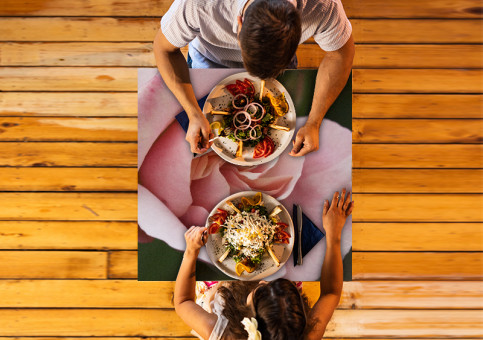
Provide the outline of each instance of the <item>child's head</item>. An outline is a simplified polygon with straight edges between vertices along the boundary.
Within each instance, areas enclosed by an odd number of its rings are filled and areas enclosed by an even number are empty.
[[[224,339],[246,339],[247,335],[241,322],[244,317],[256,317],[258,324],[258,329],[262,335],[262,339],[301,339],[306,325],[306,313],[309,309],[306,297],[300,294],[297,288],[291,281],[284,279],[278,279],[272,282],[234,281],[227,285],[219,288],[218,291],[222,296],[225,303],[223,314],[228,320],[228,324],[224,334]]]
[[[291,281],[284,279],[277,279],[277,280],[258,286],[252,295],[252,304],[258,324],[258,329],[262,335],[262,339],[275,339],[279,340],[286,339],[300,339],[304,331],[306,324],[306,319],[307,303],[296,287]]]

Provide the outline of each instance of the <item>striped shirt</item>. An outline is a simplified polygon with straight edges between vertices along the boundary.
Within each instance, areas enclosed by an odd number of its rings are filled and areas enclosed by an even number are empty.
[[[189,44],[189,52],[193,62],[193,68],[227,67],[236,68],[243,68],[241,51],[237,39],[238,24],[237,17],[241,15],[244,7],[248,0],[175,0],[165,15],[161,18],[161,30],[169,42],[173,45],[180,48]],[[324,51],[333,51],[342,47],[350,37],[352,30],[351,24],[347,18],[340,0],[298,0],[298,8],[301,14],[302,34],[300,44],[312,37]]]

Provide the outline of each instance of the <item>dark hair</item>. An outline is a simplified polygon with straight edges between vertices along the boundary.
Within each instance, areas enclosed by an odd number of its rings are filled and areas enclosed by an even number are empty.
[[[253,304],[255,308],[257,323],[258,321],[258,329],[262,335],[262,339],[285,340],[302,339],[306,326],[306,313],[308,309],[307,299],[299,293],[299,291],[291,281],[284,279],[278,279],[260,287],[255,292],[253,298]]]
[[[262,79],[275,77],[281,73],[291,61],[294,56],[301,38],[301,21],[299,12],[290,2],[277,0],[255,0],[246,10],[241,30],[239,34],[240,43],[244,65],[249,73]]]
[[[232,281],[218,288],[218,292],[222,297],[224,302],[223,315],[228,319],[228,323],[223,335],[223,339],[247,339],[248,335],[241,323],[244,317],[250,317],[254,316],[252,310],[246,303],[248,295],[258,286],[259,282],[249,281]]]

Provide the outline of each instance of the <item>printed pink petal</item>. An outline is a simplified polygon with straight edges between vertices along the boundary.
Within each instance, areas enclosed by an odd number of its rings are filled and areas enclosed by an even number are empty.
[[[205,209],[206,208],[199,206],[193,205],[189,207],[189,208],[184,215],[180,216],[180,221],[188,228],[191,226],[205,226],[206,220],[208,217],[209,211]]]
[[[177,216],[182,215],[191,204],[190,181],[190,166],[192,155],[185,140],[185,133],[178,123],[175,121],[162,133],[153,145],[142,166],[139,172],[139,182],[149,190],[164,203]]]
[[[162,202],[147,189],[140,184],[138,187],[138,223],[140,227],[147,235],[164,241],[172,247],[176,249],[185,249],[185,244],[184,233],[186,232],[186,228],[181,222],[163,202]]]

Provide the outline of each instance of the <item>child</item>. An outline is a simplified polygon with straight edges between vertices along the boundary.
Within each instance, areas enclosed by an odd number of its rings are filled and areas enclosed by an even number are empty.
[[[313,307],[309,309],[305,298],[290,280],[279,279],[269,283],[262,281],[258,283],[250,282],[221,282],[211,288],[210,293],[205,296],[202,307],[195,302],[195,288],[196,284],[195,267],[200,248],[204,245],[206,237],[206,227],[191,227],[185,234],[187,246],[175,285],[174,303],[177,314],[191,327],[200,338],[212,340],[219,339],[247,339],[251,340],[284,339],[321,339],[328,323],[340,299],[343,282],[343,272],[340,246],[341,232],[347,217],[351,214],[354,204],[350,197],[343,188],[341,196],[335,192],[331,204],[326,200],[324,204],[322,219],[326,234],[327,247],[320,279],[321,294]]]

